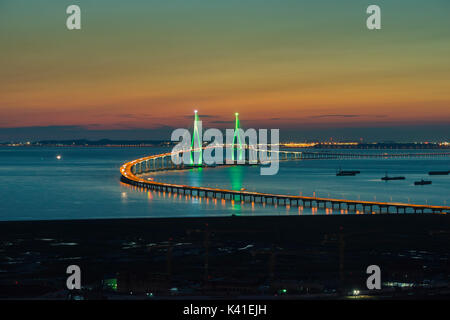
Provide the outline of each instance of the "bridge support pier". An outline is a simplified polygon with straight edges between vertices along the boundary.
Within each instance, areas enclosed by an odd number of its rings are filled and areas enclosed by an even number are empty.
[[[168,192],[199,197],[227,199],[244,202],[249,201],[253,203],[258,201],[264,205],[270,203],[276,206],[282,204],[286,206],[290,206],[294,205],[307,207],[328,208],[335,209],[336,207],[341,210],[346,208],[349,211],[359,211],[359,207],[365,214],[369,209],[372,214],[376,208],[379,213],[388,213],[406,214],[407,212],[422,213],[450,213],[450,207],[442,206],[420,205],[392,203],[381,203],[374,201],[359,201],[319,198],[309,198],[305,197],[259,194],[245,191],[241,192],[225,192],[206,190],[202,188],[196,189],[192,189],[188,187],[165,184],[160,185],[149,181],[144,181],[135,175],[156,171],[185,169],[187,166],[174,164],[170,155],[165,154],[144,158],[138,161],[131,162],[121,168],[122,174],[121,181],[130,184],[135,188]],[[339,157],[348,158],[348,155],[332,155],[324,153],[313,153],[304,155],[302,152],[295,152],[283,151],[279,153],[281,160],[286,160],[327,158],[331,158],[335,159]],[[267,151],[271,157],[272,151]]]

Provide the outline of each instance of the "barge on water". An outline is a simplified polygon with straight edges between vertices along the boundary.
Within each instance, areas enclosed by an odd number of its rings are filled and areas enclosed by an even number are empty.
[[[385,181],[396,180],[404,180],[407,179],[403,176],[395,176],[391,177],[387,175],[387,172],[383,178],[382,176],[381,180]]]
[[[422,179],[420,181],[416,181],[415,180],[414,185],[431,185],[432,183],[432,181],[427,181]]]
[[[449,175],[450,171],[431,171],[430,170],[429,175]]]
[[[352,170],[345,170],[339,169],[336,174],[336,176],[355,176],[355,175],[360,173],[360,171]]]

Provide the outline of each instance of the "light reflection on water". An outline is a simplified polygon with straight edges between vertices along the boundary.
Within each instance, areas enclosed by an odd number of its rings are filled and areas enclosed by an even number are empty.
[[[429,171],[450,170],[450,161],[446,158],[437,158],[416,159],[319,160],[282,162],[279,173],[274,176],[260,176],[258,167],[224,167],[203,169],[201,182],[195,185],[200,186],[238,190],[244,188],[248,191],[254,191],[287,195],[296,195],[345,199],[387,202],[397,202],[422,204],[445,205],[449,204],[450,176],[428,176]],[[185,176],[187,171],[191,176],[196,169],[191,169],[186,171],[166,172],[157,179],[161,181],[180,184],[189,184]],[[342,177],[336,177],[336,170],[339,166],[346,170],[358,170],[362,172],[356,176]],[[401,175],[406,176],[406,180],[388,181],[388,182],[380,180],[387,173],[391,176]],[[423,178],[432,180],[434,184],[425,186],[415,186],[414,182]]]
[[[330,215],[353,214],[343,210],[277,205],[203,198],[137,189],[120,183],[119,166],[125,162],[148,155],[168,151],[161,148],[86,148],[17,147],[13,148],[0,148],[0,220],[64,219],[147,217],[215,216],[244,215],[295,215],[326,214]],[[293,162],[282,162],[279,174],[275,176],[259,176],[259,167],[234,167],[207,169],[194,169],[183,171],[158,173],[152,176],[155,180],[190,185],[229,188],[235,190],[245,189],[251,191],[310,196],[368,200],[391,201],[443,205],[449,204],[450,176],[427,177],[427,172],[433,170],[449,170],[449,160],[445,158],[428,158],[424,159],[382,160],[324,160]],[[361,174],[354,177],[336,177],[335,172],[340,167],[344,169],[361,170]],[[391,181],[387,183],[380,180],[386,171],[391,175],[403,175],[408,178],[404,181]],[[421,178],[432,179],[434,184],[428,186],[414,186],[412,182]],[[56,155],[61,155],[61,160],[56,159]]]

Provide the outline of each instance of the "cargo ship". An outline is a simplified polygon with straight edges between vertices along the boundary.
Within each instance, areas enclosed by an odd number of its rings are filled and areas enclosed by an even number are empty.
[[[386,173],[384,177],[383,177],[380,179],[384,181],[395,180],[403,180],[407,179],[403,176],[395,176],[391,177]]]
[[[432,181],[427,181],[422,179],[420,181],[416,181],[415,180],[414,185],[428,185],[432,184]]]
[[[430,170],[429,175],[448,175],[450,172],[450,171],[431,171]]]
[[[340,168],[336,174],[336,176],[355,176],[355,175],[360,173],[360,171],[352,170],[343,170]]]

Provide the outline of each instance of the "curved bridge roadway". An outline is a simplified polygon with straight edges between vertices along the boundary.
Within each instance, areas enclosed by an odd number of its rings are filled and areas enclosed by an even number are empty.
[[[175,165],[171,159],[172,153],[164,153],[133,160],[122,165],[120,169],[122,182],[132,185],[153,190],[157,190],[181,194],[195,195],[201,197],[205,197],[272,204],[293,205],[308,207],[326,208],[374,213],[438,213],[445,214],[450,213],[450,206],[440,206],[390,202],[365,201],[299,196],[275,194],[204,187],[198,187],[166,183],[143,179],[139,174],[158,171],[189,169],[193,166]],[[380,158],[403,157],[421,157],[450,156],[450,153],[430,153],[374,154],[370,155],[364,154],[355,154],[314,152],[271,151],[278,152],[280,161],[315,159],[336,159],[376,157]]]

